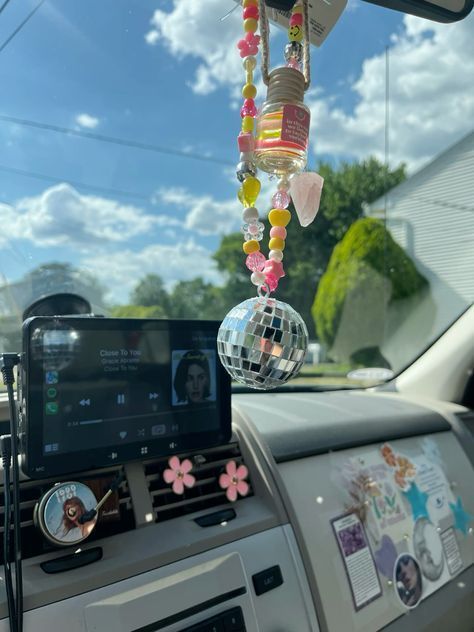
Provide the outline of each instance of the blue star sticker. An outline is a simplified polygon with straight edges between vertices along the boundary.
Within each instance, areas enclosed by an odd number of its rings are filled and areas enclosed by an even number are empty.
[[[429,520],[429,515],[426,506],[429,497],[428,494],[420,490],[417,486],[415,482],[413,482],[409,490],[403,493],[410,503],[413,516],[413,520],[415,521],[419,518],[425,517]]]
[[[463,506],[462,501],[458,496],[456,504],[450,503],[449,504],[454,516],[455,520],[454,524],[454,528],[462,531],[464,535],[467,535],[469,528],[469,524],[474,518],[473,516],[466,512]]]

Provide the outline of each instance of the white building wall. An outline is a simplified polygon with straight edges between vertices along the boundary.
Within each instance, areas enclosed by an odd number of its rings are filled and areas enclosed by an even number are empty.
[[[387,194],[387,226],[395,240],[403,247],[430,282],[431,292],[436,304],[436,313],[430,334],[435,335],[445,329],[466,306],[474,301],[474,131],[438,157],[427,166]],[[380,198],[368,208],[368,215],[382,216],[385,202],[384,198]]]

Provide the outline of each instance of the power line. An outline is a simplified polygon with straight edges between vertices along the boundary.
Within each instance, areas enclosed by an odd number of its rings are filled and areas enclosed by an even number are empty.
[[[6,47],[22,29],[34,15],[43,4],[44,4],[45,0],[41,0],[34,8],[11,34],[0,46],[0,54]],[[6,4],[5,3],[1,9],[5,8]]]
[[[234,164],[229,161],[200,154],[193,152],[188,152],[183,150],[173,149],[163,146],[137,141],[129,140],[117,137],[94,133],[56,125],[44,123],[27,119],[23,119],[0,114],[0,121],[11,123],[64,134],[117,145],[163,154],[170,155],[207,162],[231,166]]]
[[[5,8],[6,8],[10,1],[11,0],[5,0],[3,4],[2,5],[1,7],[0,5],[0,14],[2,13]]]
[[[78,188],[83,188],[96,191],[107,195],[111,195],[134,198],[149,202],[151,197],[141,194],[117,189],[98,186],[66,178],[62,179],[55,176],[28,171],[6,166],[7,165],[0,165],[0,171],[22,176],[29,177],[58,184],[63,182]]]

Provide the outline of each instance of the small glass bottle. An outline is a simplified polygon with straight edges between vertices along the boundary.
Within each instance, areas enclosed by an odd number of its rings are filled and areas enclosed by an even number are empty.
[[[310,111],[303,102],[305,85],[304,75],[298,70],[290,67],[281,67],[272,71],[269,76],[269,82],[266,100],[258,117],[256,129],[255,160],[257,167],[265,172],[280,175],[296,173],[306,167],[310,119]]]

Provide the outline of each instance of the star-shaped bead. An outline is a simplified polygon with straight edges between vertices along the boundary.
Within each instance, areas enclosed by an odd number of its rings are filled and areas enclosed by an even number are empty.
[[[413,520],[415,521],[419,518],[425,517],[429,520],[429,515],[426,508],[426,504],[428,500],[428,494],[424,492],[419,489],[415,482],[413,482],[410,487],[408,491],[404,491],[403,493],[409,502],[410,503],[413,516]]]
[[[469,524],[474,518],[473,516],[466,512],[463,506],[461,498],[458,496],[456,504],[450,503],[449,504],[452,511],[455,519],[454,528],[460,530],[465,536],[469,532]]]
[[[264,271],[265,274],[272,274],[278,279],[285,276],[285,274],[282,263],[272,259],[266,261]]]

